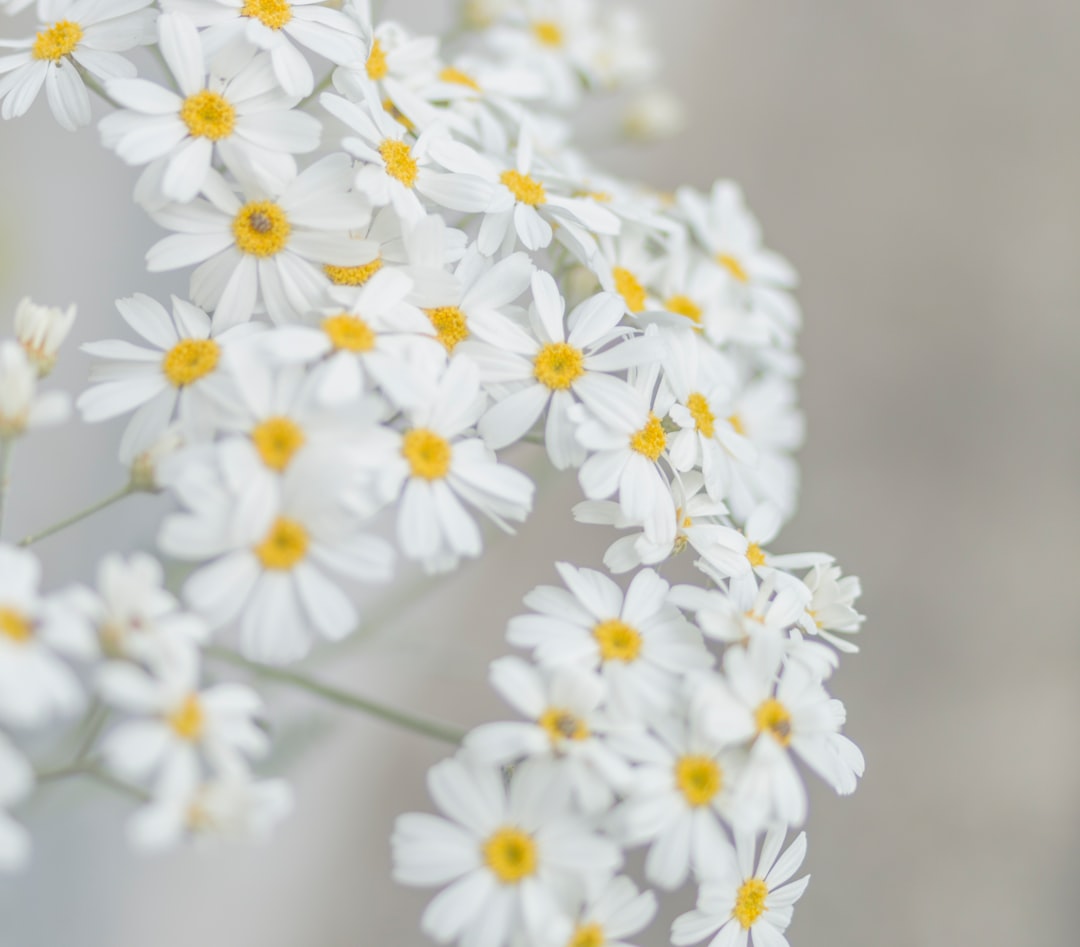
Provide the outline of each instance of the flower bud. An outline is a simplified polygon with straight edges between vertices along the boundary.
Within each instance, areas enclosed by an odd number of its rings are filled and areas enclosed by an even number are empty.
[[[56,363],[58,349],[69,333],[76,314],[76,308],[74,304],[63,310],[59,308],[37,305],[27,296],[18,303],[15,313],[15,334],[41,378],[47,376]]]

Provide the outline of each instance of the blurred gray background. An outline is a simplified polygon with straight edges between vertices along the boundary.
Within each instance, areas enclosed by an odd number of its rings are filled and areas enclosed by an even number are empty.
[[[1080,248],[1079,5],[1069,0],[812,0],[669,0],[651,7],[671,86],[688,101],[693,125],[681,139],[634,153],[612,149],[603,160],[665,188],[729,175],[742,183],[772,245],[794,260],[803,277],[805,379],[801,389],[809,423],[801,514],[781,539],[785,549],[826,549],[865,581],[863,651],[837,674],[833,689],[849,706],[849,732],[866,751],[868,776],[850,800],[815,791],[809,827],[811,885],[788,938],[803,947],[1071,944],[1080,921],[1077,799],[1080,794],[1077,586],[1080,458],[1077,435]],[[388,832],[394,814],[428,806],[422,774],[446,749],[290,695],[274,714],[297,777],[297,811],[268,847],[134,860],[117,834],[128,805],[88,787],[52,786],[25,813],[37,840],[34,864],[24,878],[0,882],[0,942],[5,947],[154,947],[421,944],[416,920],[429,895],[397,889],[389,879]],[[4,319],[20,295],[81,306],[77,340],[112,335],[119,327],[110,302],[137,289],[162,295],[182,284],[144,275],[139,254],[159,234],[130,203],[131,174],[98,147],[93,130],[71,137],[52,125],[41,102],[29,120],[0,125],[0,306]],[[570,527],[574,481],[558,480],[544,516],[348,651],[314,660],[313,669],[358,691],[470,725],[502,712],[484,684],[485,660],[505,651],[501,633],[529,587],[554,578],[553,559],[597,565],[606,536]],[[123,479],[102,432],[71,425],[21,448],[8,536],[19,536],[103,495]],[[98,550],[150,543],[145,519],[155,503],[142,497],[43,545],[52,585],[89,575]],[[57,375],[73,392],[83,383],[88,361],[71,350]],[[436,3],[391,2],[389,11],[420,23]],[[665,927],[657,922],[641,943],[666,944]],[[291,707],[317,721],[297,730]]]

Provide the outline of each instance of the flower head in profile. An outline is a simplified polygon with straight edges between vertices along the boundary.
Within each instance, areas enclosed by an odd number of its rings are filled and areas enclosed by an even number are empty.
[[[73,303],[65,309],[39,305],[27,297],[18,302],[15,313],[15,333],[17,339],[26,351],[30,360],[37,368],[39,376],[47,376],[55,365],[60,346],[67,337],[75,320],[76,307]]]

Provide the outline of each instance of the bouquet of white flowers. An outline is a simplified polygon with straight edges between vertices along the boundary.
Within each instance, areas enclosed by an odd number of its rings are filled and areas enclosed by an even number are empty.
[[[430,770],[429,791],[441,815],[402,814],[391,834],[396,878],[440,890],[419,923],[433,939],[476,947],[599,947],[624,943],[652,922],[660,891],[698,883],[698,908],[675,920],[671,943],[779,946],[807,879],[791,881],[802,861],[806,805],[800,762],[842,794],[854,790],[864,762],[825,683],[861,625],[858,582],[821,553],[774,554],[769,547],[794,508],[801,423],[796,403],[794,270],[767,248],[734,183],[666,194],[604,174],[574,147],[579,105],[595,90],[628,90],[634,97],[617,125],[626,138],[651,138],[679,125],[679,106],[655,86],[655,60],[637,16],[585,0],[471,0],[445,37],[424,37],[374,15],[368,0],[5,0],[10,15],[36,4],[39,28],[24,40],[0,40],[0,115],[22,116],[42,91],[58,123],[72,130],[91,122],[91,92],[108,108],[98,126],[103,145],[140,170],[135,200],[167,233],[145,256],[150,273],[192,268],[188,298],[133,295],[115,303],[131,335],[83,346],[95,363],[76,409],[86,423],[131,415],[119,449],[128,484],[92,508],[0,550],[0,868],[17,869],[30,855],[29,833],[9,813],[43,781],[90,778],[133,798],[129,839],[139,850],[270,832],[292,805],[287,783],[252,770],[270,744],[259,695],[228,672],[290,683],[454,747],[454,755]],[[618,532],[603,560],[608,572],[630,576],[625,588],[594,568],[557,563],[561,585],[534,588],[506,637],[522,653],[493,662],[489,677],[516,717],[467,732],[327,686],[287,666],[358,628],[354,584],[391,582],[398,555],[440,573],[484,552],[483,519],[508,532],[534,509],[535,483],[502,453],[517,443],[534,445],[557,470],[576,469],[583,496],[574,517]],[[15,340],[0,342],[0,527],[19,440],[68,416],[67,396],[39,390],[76,315],[24,301],[15,314]],[[158,552],[103,553],[95,584],[42,593],[34,542],[138,491],[167,492],[174,504],[157,531]],[[673,587],[660,570],[691,547],[701,582]],[[648,847],[639,883],[620,873],[626,849]],[[53,766],[28,761],[51,740],[75,750]]]

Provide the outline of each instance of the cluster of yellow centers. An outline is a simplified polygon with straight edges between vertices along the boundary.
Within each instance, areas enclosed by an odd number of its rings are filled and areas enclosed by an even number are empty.
[[[273,30],[280,30],[291,21],[293,15],[291,5],[285,0],[246,0],[241,12],[242,16],[259,20],[263,25]]]
[[[531,24],[532,33],[542,45],[554,48],[561,47],[565,41],[564,34],[559,24],[553,21],[537,21]]]
[[[732,912],[733,916],[744,929],[749,929],[760,917],[768,909],[765,903],[769,890],[763,879],[751,878],[742,884],[737,892],[735,905]]]
[[[628,308],[631,313],[641,313],[646,307],[647,293],[639,280],[630,270],[620,267],[614,267],[612,273],[616,290],[624,299]]]
[[[462,70],[452,67],[446,67],[440,71],[438,78],[443,82],[450,84],[460,85],[477,92],[482,91],[480,86],[472,76]]]
[[[494,832],[481,846],[481,852],[485,863],[499,881],[505,885],[516,884],[535,873],[537,869],[538,855],[536,843],[530,835],[517,828],[503,827]]]
[[[275,255],[286,247],[291,231],[291,226],[284,211],[275,202],[263,200],[251,202],[243,206],[234,219],[232,229],[237,248],[242,252],[261,258],[265,258]]]
[[[31,50],[32,59],[50,61],[58,63],[63,57],[72,53],[81,41],[83,37],[83,30],[78,23],[66,20],[61,20],[37,34]]]
[[[558,744],[565,740],[583,741],[591,735],[585,722],[568,710],[556,708],[547,708],[538,719],[538,724],[543,728],[550,738],[553,744]]]
[[[205,722],[205,716],[201,703],[197,694],[191,693],[167,716],[167,722],[175,734],[182,739],[189,742],[196,742],[202,734]]]
[[[667,445],[666,434],[660,421],[651,411],[648,420],[644,427],[634,434],[631,438],[630,446],[636,452],[646,457],[651,461],[656,462]]]
[[[607,619],[596,624],[593,629],[593,636],[598,645],[601,659],[605,661],[617,661],[630,664],[639,657],[642,647],[642,636],[635,628],[620,619]]]
[[[374,275],[382,269],[383,265],[381,258],[377,258],[369,263],[357,266],[336,266],[328,264],[323,267],[324,273],[335,285],[342,286],[357,287],[365,285]]]
[[[534,376],[542,384],[552,390],[565,390],[570,388],[576,380],[584,374],[584,355],[580,350],[564,342],[545,344],[534,360]]]
[[[290,570],[303,560],[308,551],[309,539],[307,531],[300,522],[279,516],[271,526],[265,537],[253,550],[265,570],[284,571]]]
[[[324,318],[321,327],[334,349],[357,353],[368,352],[374,348],[377,336],[365,320],[357,316],[345,313]]]
[[[406,142],[396,139],[385,139],[377,149],[385,164],[387,173],[410,189],[415,185],[418,175],[418,164]]]
[[[744,284],[749,282],[749,275],[742,263],[735,256],[725,253],[718,253],[715,258],[717,263],[726,269],[733,278],[737,281]]]
[[[687,407],[694,421],[697,431],[707,438],[712,438],[715,433],[715,417],[705,396],[699,392],[690,393],[687,403]]]
[[[176,388],[181,388],[194,383],[214,371],[220,359],[220,347],[213,339],[183,339],[170,349],[163,358],[162,369],[167,380]]]
[[[786,747],[790,745],[792,738],[792,720],[790,712],[777,698],[768,698],[757,709],[755,713],[755,722],[759,733],[769,732],[781,746]]]
[[[436,331],[439,340],[449,352],[453,352],[457,345],[470,336],[465,315],[459,308],[452,306],[424,310]]]
[[[666,310],[684,316],[697,326],[701,326],[703,315],[703,310],[693,299],[686,295],[679,294],[669,297],[664,303]]]
[[[302,428],[292,419],[281,416],[275,416],[267,419],[256,426],[252,432],[252,440],[256,449],[266,466],[278,472],[284,471],[305,442],[306,438]]]
[[[388,75],[389,69],[385,51],[381,43],[378,39],[374,39],[365,66],[368,77],[373,81],[380,81]]]
[[[452,459],[452,447],[447,440],[434,432],[423,428],[408,430],[403,437],[402,453],[409,464],[412,476],[431,481],[444,478],[450,470]]]
[[[607,942],[607,938],[601,925],[596,922],[578,926],[566,947],[603,947]]]
[[[511,193],[518,202],[534,207],[546,204],[547,200],[546,191],[542,182],[537,181],[533,178],[516,170],[506,170],[500,176],[500,181]]]
[[[723,773],[716,760],[709,756],[697,754],[689,754],[678,758],[675,767],[675,778],[676,786],[682,793],[689,805],[696,808],[708,805],[723,788]]]
[[[186,98],[181,107],[180,116],[192,136],[217,141],[230,136],[235,128],[236,113],[235,108],[220,94],[204,89]]]
[[[33,637],[33,624],[21,612],[7,607],[0,607],[0,635],[9,640],[18,643],[25,643]]]

